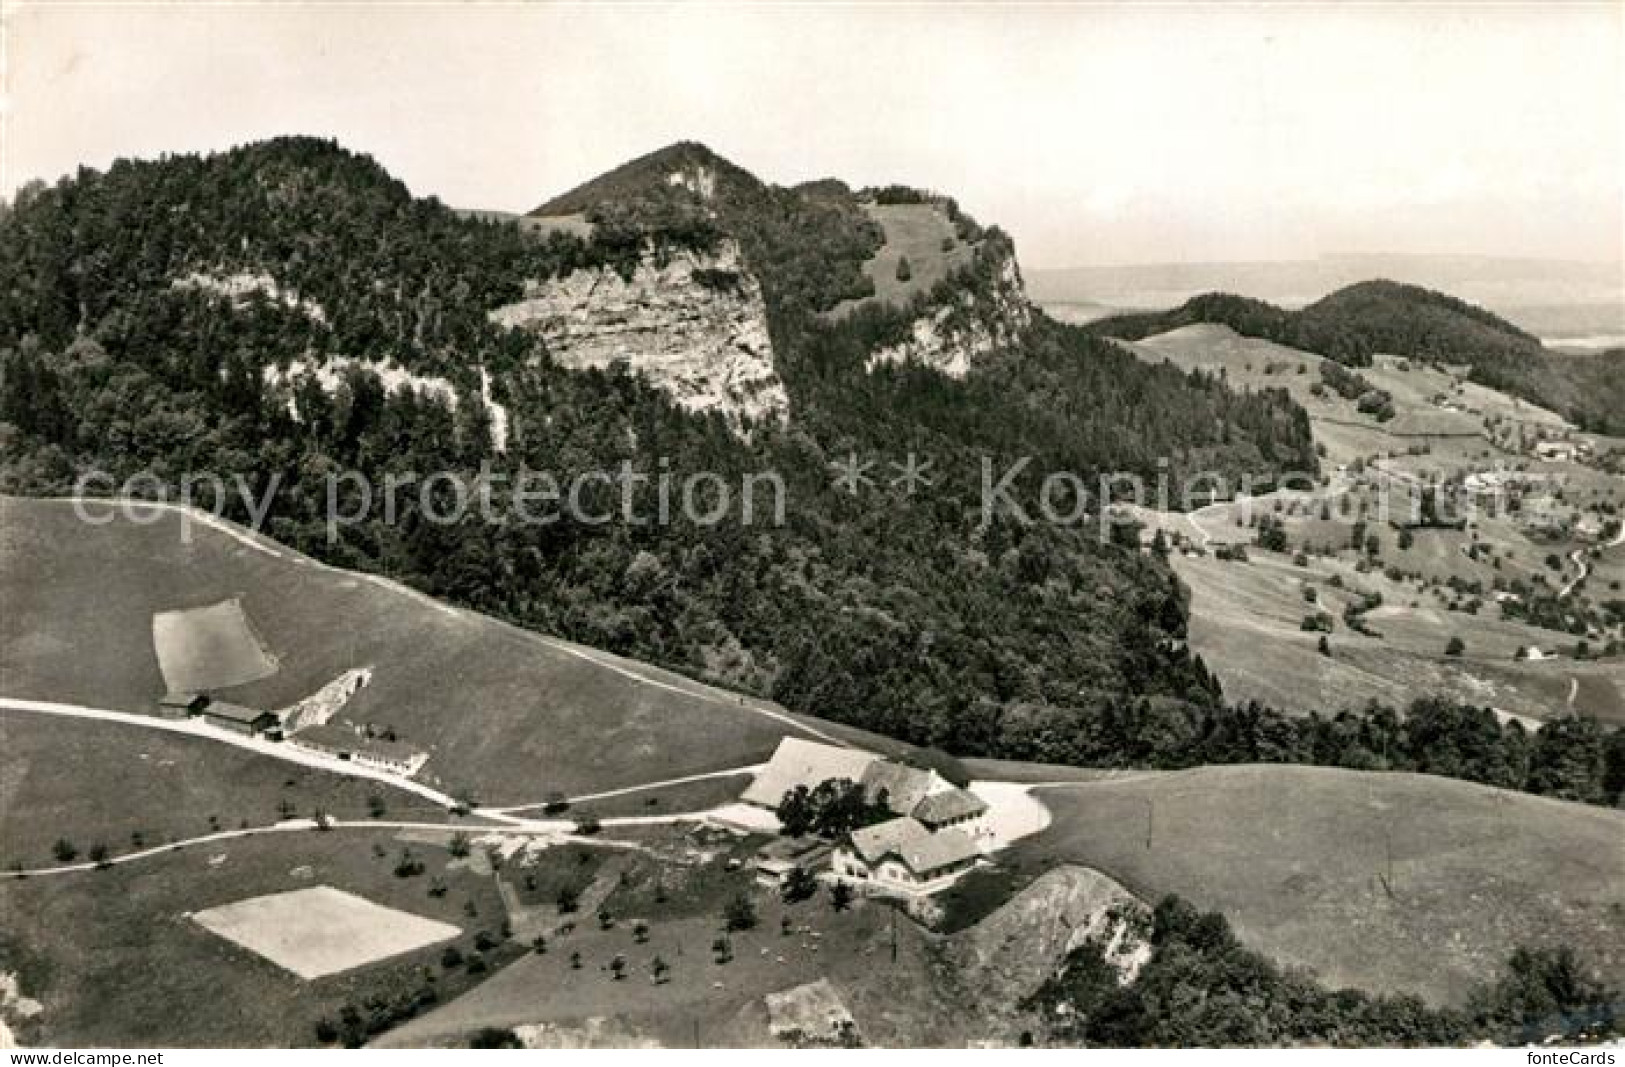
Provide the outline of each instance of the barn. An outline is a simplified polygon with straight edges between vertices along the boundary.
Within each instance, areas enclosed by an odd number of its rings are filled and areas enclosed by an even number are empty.
[[[249,736],[259,736],[277,732],[279,725],[278,717],[270,712],[221,701],[210,700],[202,710],[201,716],[205,722],[211,725]]]

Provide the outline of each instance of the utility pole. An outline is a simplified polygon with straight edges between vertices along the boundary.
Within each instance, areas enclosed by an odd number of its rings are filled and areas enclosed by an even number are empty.
[[[890,909],[891,954],[891,959],[894,964],[897,962],[898,952],[896,921],[897,910],[894,904]]]

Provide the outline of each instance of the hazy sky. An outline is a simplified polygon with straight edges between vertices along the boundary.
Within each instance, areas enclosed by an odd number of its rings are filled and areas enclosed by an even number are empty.
[[[844,6],[307,5],[7,4],[5,188],[127,155],[210,149],[290,131],[327,135],[374,155],[413,189],[455,205],[524,210],[616,163],[678,139],[699,139],[766,180],[787,183],[834,174],[856,185],[897,181],[951,191],[972,214],[1012,231],[1028,268],[1111,262],[1293,258],[1340,251],[1452,252],[1620,260],[1625,239],[1625,3],[1277,6],[1240,5]]]

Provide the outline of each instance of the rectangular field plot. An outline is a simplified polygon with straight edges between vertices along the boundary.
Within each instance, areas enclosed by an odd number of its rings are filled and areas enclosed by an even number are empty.
[[[457,936],[461,931],[455,926],[375,904],[363,898],[326,886],[314,887],[248,899],[196,913],[193,918],[206,929],[249,950],[306,980],[328,976]]]
[[[264,678],[276,672],[279,664],[263,646],[236,598],[204,607],[155,613],[152,617],[153,641],[166,686],[171,692],[189,692],[228,688]]]

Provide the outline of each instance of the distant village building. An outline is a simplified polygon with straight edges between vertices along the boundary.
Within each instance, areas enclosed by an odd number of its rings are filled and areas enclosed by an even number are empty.
[[[1565,441],[1540,441],[1535,446],[1535,453],[1538,458],[1546,462],[1569,461],[1574,459],[1577,453],[1577,447],[1573,442]]]
[[[203,720],[208,724],[250,736],[279,734],[279,721],[273,713],[217,700],[209,700],[201,713]]]
[[[833,852],[832,870],[836,876],[853,880],[862,888],[878,888],[910,895],[923,895],[941,891],[978,863],[981,853],[975,840],[961,830],[951,828],[934,834],[915,818],[903,817],[853,831]]]
[[[324,755],[404,776],[415,774],[427,762],[428,756],[408,743],[369,736],[351,728],[333,722],[304,728],[289,736],[288,741],[293,746]]]

